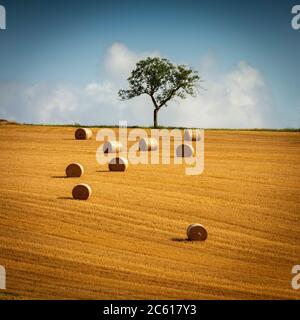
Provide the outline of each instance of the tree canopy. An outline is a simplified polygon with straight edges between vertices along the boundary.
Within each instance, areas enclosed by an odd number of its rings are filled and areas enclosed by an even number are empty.
[[[149,95],[154,105],[154,127],[157,127],[157,113],[163,106],[167,106],[168,102],[177,97],[183,99],[189,95],[194,96],[196,92],[195,90],[197,85],[200,81],[200,77],[198,76],[198,72],[191,69],[184,65],[173,65],[168,59],[155,57],[154,59],[149,57],[144,60],[139,61],[128,79],[129,89],[125,90],[119,90],[118,94],[122,100],[127,100],[145,94]]]

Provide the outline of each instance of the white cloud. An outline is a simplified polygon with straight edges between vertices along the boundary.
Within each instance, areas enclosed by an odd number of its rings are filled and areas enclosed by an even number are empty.
[[[114,43],[107,51],[104,61],[104,67],[106,71],[106,80],[99,82],[92,82],[80,87],[63,84],[51,85],[45,83],[31,86],[15,83],[0,83],[0,117],[16,120],[22,122],[56,123],[109,124],[117,124],[119,120],[127,120],[129,124],[151,125],[153,107],[148,96],[143,96],[124,102],[120,101],[117,94],[118,90],[126,85],[125,81],[138,60],[147,56],[160,56],[158,51],[137,53],[130,50],[122,43]],[[274,113],[271,95],[261,73],[246,62],[241,61],[231,70],[225,73],[217,72],[217,62],[212,54],[202,58],[199,68],[201,74],[207,80],[204,85],[207,90],[202,92],[195,98],[191,97],[178,103],[173,103],[159,112],[159,123],[164,125],[204,127],[222,127],[243,128],[276,126],[276,122],[269,120],[277,117],[270,117],[270,114]]]
[[[71,113],[76,110],[78,106],[76,97],[75,93],[71,87],[61,85],[51,88],[47,85],[43,84],[39,84],[34,86],[29,87],[24,90],[24,97],[26,100],[26,106],[28,110],[29,116],[33,109],[37,118],[40,122],[45,123],[54,121],[58,118],[58,121],[66,121]]]
[[[116,97],[117,88],[113,82],[109,81],[104,81],[101,83],[94,82],[86,85],[82,93],[86,98],[88,100],[90,100],[90,103],[104,104],[115,105],[118,103],[117,95]]]
[[[173,104],[163,111],[162,120],[164,125],[170,118],[173,126],[178,126],[224,128],[256,128],[277,126],[270,116],[272,112],[272,98],[260,72],[244,61],[239,61],[234,69],[224,74],[217,74],[204,83],[205,90],[195,98],[190,97],[185,100],[180,101],[180,104]],[[215,64],[209,61],[209,65],[215,67]],[[207,71],[207,63],[204,69]],[[168,113],[172,113],[172,118]]]
[[[26,86],[19,83],[0,83],[0,117],[5,117],[9,119],[14,119],[21,122],[58,123],[70,122],[69,119],[70,115],[77,112],[78,103],[74,88],[66,85],[59,85],[39,84],[31,86]]]
[[[108,77],[112,78],[116,81],[125,80],[130,75],[131,71],[135,66],[138,61],[149,56],[150,57],[160,56],[160,53],[157,51],[149,52],[137,53],[128,49],[129,48],[122,43],[116,42],[108,49],[106,55],[104,65],[105,63],[105,69]]]
[[[217,59],[215,55],[215,53],[210,51],[209,53],[205,55],[200,58],[200,64],[198,68],[200,75],[207,80],[213,79],[216,75],[217,69]]]

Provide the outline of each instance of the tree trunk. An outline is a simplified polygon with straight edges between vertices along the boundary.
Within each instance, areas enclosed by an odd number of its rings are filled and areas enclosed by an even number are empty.
[[[157,128],[157,114],[159,110],[158,109],[154,109],[154,128]]]

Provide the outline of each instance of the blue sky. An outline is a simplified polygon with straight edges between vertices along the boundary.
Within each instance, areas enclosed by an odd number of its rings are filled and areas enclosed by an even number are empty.
[[[125,80],[137,60],[148,55],[161,55],[176,63],[185,63],[198,70],[205,81],[206,90],[197,99],[188,99],[170,106],[161,112],[160,123],[166,125],[213,127],[300,127],[300,31],[291,28],[292,8],[298,1],[277,0],[273,1],[92,1],[0,0],[0,4],[6,7],[7,30],[0,30],[0,117],[13,119],[23,122],[40,122],[63,123],[79,122],[85,124],[114,124],[123,118],[131,124],[152,124],[152,105],[143,97],[125,103],[119,101],[116,94],[117,90],[126,86]]]

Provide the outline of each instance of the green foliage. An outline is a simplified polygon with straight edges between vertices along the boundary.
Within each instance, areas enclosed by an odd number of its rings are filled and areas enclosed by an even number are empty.
[[[162,106],[166,106],[169,101],[177,97],[184,99],[188,95],[195,96],[195,87],[200,79],[196,71],[191,70],[184,65],[174,66],[169,60],[162,58],[163,59],[157,57],[153,58],[148,57],[144,60],[139,61],[128,79],[129,86],[129,90],[119,90],[118,94],[122,100],[129,100],[142,94],[146,94],[150,96],[154,105],[154,108],[158,111]]]

